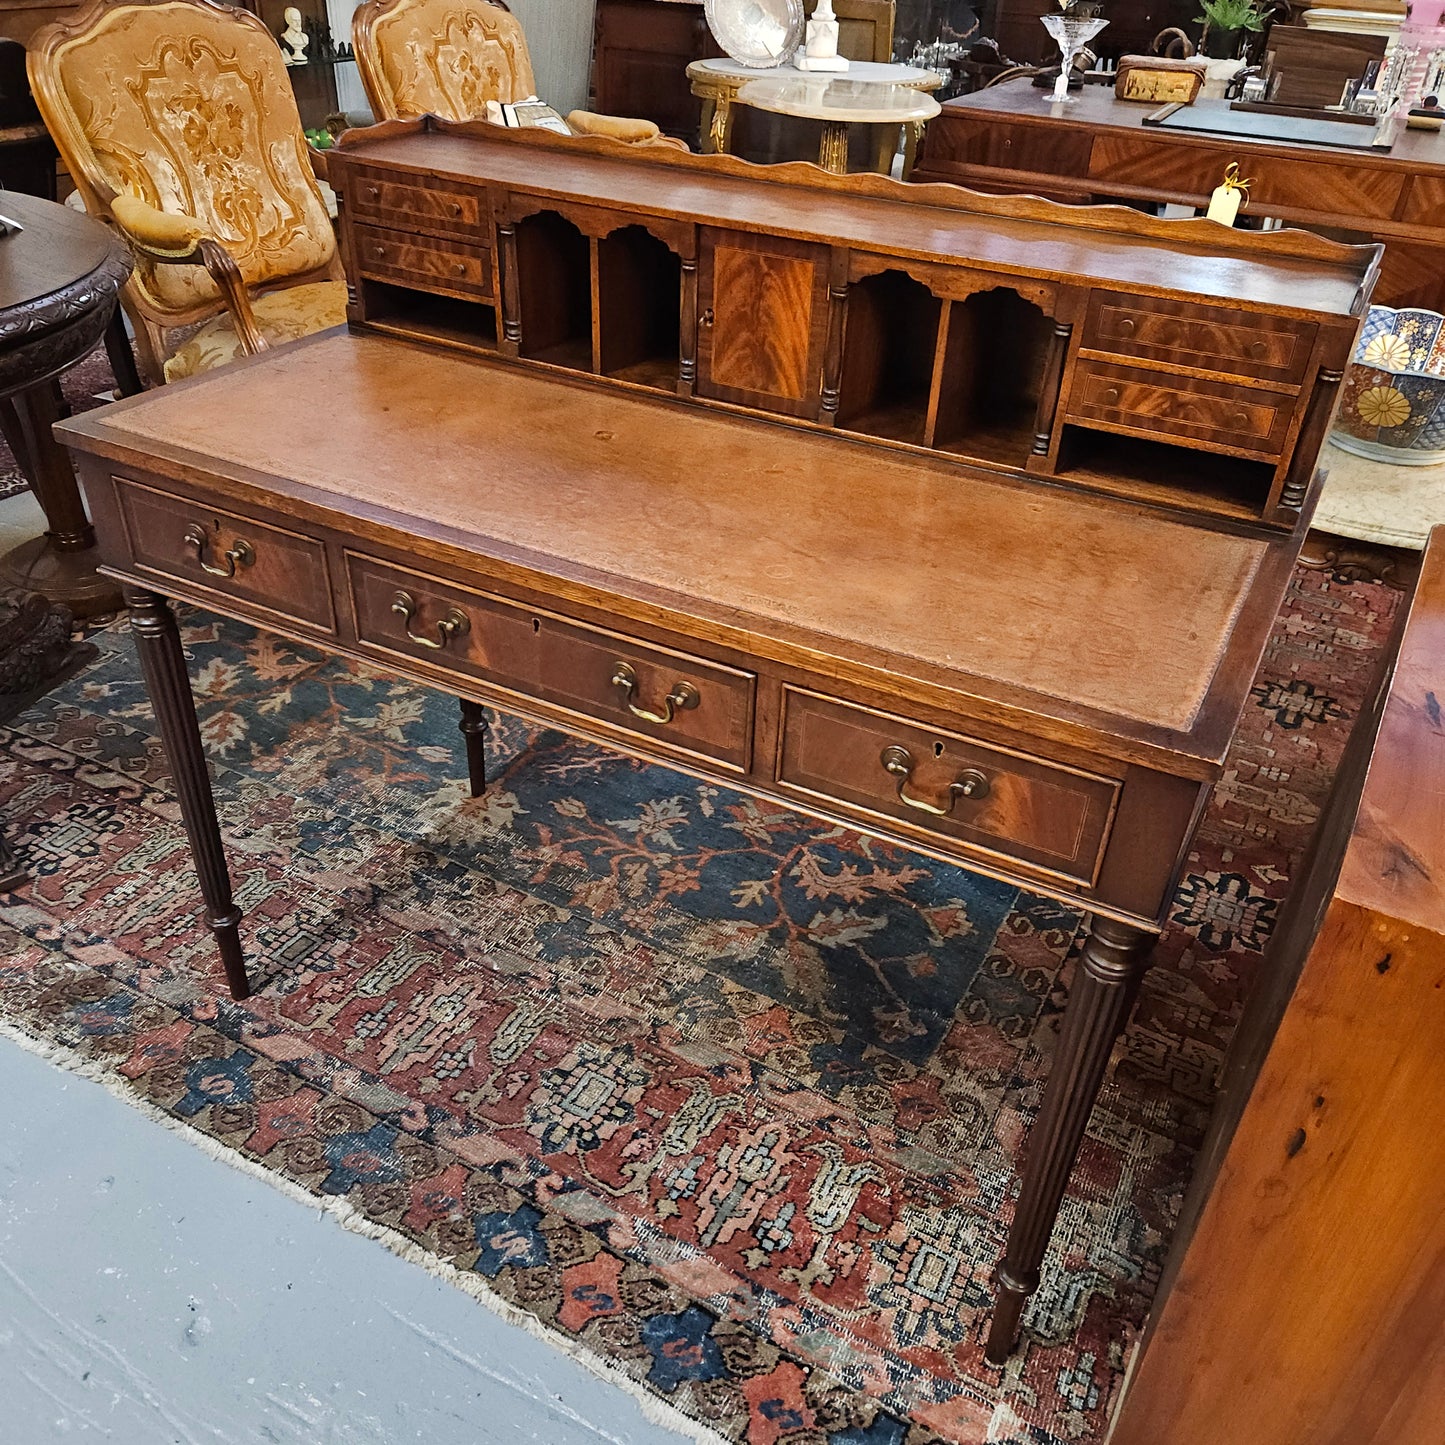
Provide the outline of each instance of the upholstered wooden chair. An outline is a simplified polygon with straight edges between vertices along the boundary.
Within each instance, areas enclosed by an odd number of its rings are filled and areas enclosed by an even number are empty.
[[[535,81],[522,25],[500,0],[367,0],[353,13],[353,46],[362,82],[377,119],[406,119],[429,113],[454,122],[486,118],[488,102],[513,103],[535,95]],[[664,136],[652,121],[603,116],[575,109],[565,119],[575,134],[607,135],[630,143],[663,144],[686,149],[682,142]]]
[[[27,63],[37,103],[88,211],[116,228],[130,244],[137,264],[121,298],[134,329],[141,374],[148,384],[177,379],[345,321],[345,289],[334,235],[278,44],[256,16],[209,0],[163,0],[152,4],[94,0],[80,12],[35,34]]]

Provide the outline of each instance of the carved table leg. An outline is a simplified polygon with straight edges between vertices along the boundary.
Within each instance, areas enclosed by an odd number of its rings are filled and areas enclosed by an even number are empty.
[[[231,996],[240,1001],[250,992],[238,930],[241,913],[234,901],[182,645],[174,616],[161,595],[147,589],[126,586],[124,594],[147,687],[172,774],[205,904],[207,921],[216,936]]]
[[[1042,1108],[1028,1138],[1019,1201],[996,1278],[998,1294],[985,1353],[990,1363],[1001,1364],[1012,1350],[1025,1300],[1039,1282],[1039,1269],[1114,1042],[1127,1018],[1148,963],[1155,935],[1105,918],[1096,918],[1084,946],[1066,1007],[1055,1059],[1046,1084]]]
[[[466,699],[460,699],[461,716],[459,727],[465,738],[471,796],[475,798],[483,794],[487,786],[485,748],[485,742],[488,726],[482,706]]]
[[[0,405],[0,425],[45,514],[48,530],[40,537],[11,549],[0,561],[0,576],[14,585],[40,593],[69,607],[78,619],[115,609],[120,599],[115,584],[95,571],[99,558],[93,529],[87,517],[69,455],[52,434],[52,425],[67,414],[58,381],[52,378],[20,391]]]
[[[818,165],[824,170],[834,174],[846,174],[848,166],[848,126],[846,122],[824,120],[820,144]]]

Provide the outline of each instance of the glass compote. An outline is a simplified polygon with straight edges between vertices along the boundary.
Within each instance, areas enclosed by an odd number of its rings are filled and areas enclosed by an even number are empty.
[[[1107,19],[1089,15],[1071,14],[1067,12],[1059,14],[1046,14],[1039,18],[1050,35],[1060,46],[1063,56],[1059,77],[1050,96],[1050,103],[1076,103],[1068,93],[1068,81],[1078,54],[1108,23]]]

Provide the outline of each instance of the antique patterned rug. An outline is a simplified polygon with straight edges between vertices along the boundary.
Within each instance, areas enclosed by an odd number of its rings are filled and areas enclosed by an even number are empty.
[[[1001,1371],[982,1360],[990,1275],[1012,1207],[1020,1145],[1039,1100],[1081,923],[1077,913],[987,880],[503,716],[492,718],[490,792],[467,799],[454,701],[193,611],[183,616],[258,991],[245,1005],[224,998],[129,635],[122,622],[98,633],[96,662],[0,731],[0,813],[36,876],[30,891],[0,899],[0,1018],[6,1028],[200,1134],[209,1148],[268,1173],[662,1403],[694,1434],[760,1445],[1049,1445],[1098,1440],[1157,1280],[1229,1033],[1358,708],[1398,598],[1384,587],[1300,571],[1277,628],[1137,1012],[1115,1058],[1017,1354]]]

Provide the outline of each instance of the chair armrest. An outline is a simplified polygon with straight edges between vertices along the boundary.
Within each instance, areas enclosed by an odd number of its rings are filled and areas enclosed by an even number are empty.
[[[173,264],[194,264],[203,265],[220,292],[245,353],[253,356],[267,349],[267,343],[259,330],[238,264],[221,243],[208,235],[200,222],[187,215],[164,212],[129,194],[120,194],[110,198],[109,213],[122,234],[135,249],[151,260]]]
[[[166,261],[190,262],[194,260],[197,246],[206,236],[205,228],[195,219],[187,215],[164,212],[129,194],[118,194],[110,201],[111,216],[127,239],[139,249],[156,259]]]

